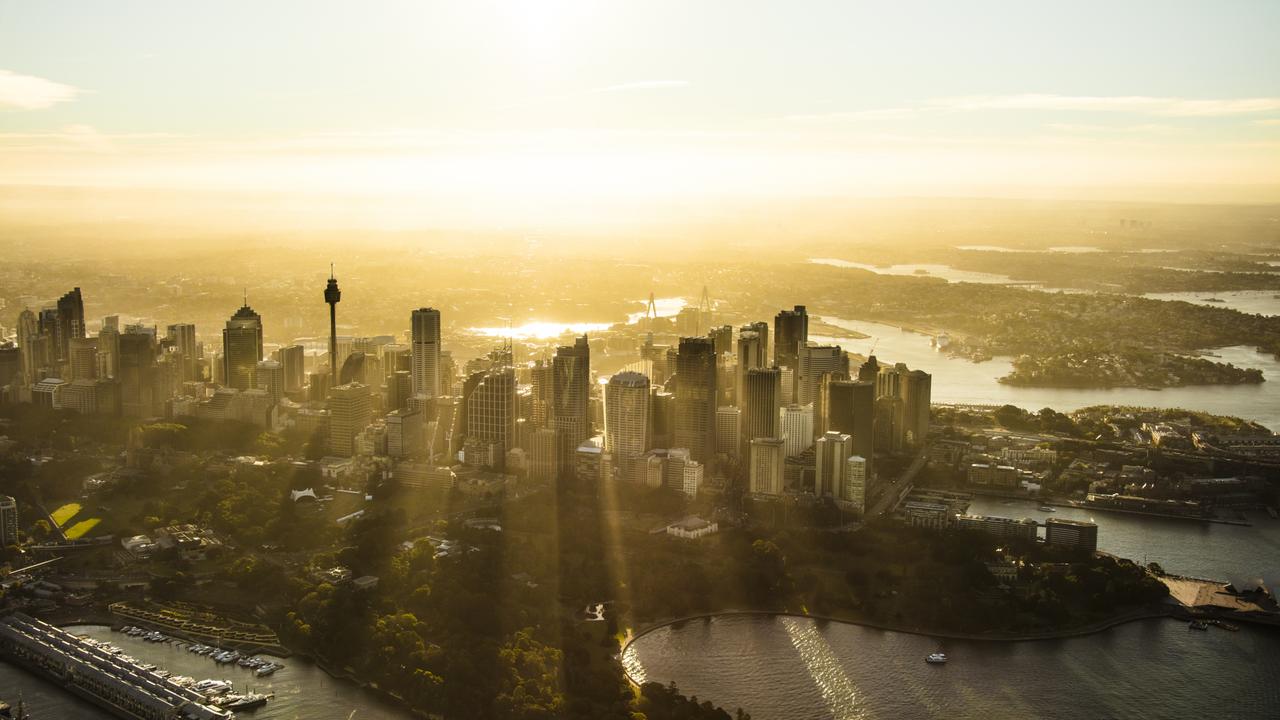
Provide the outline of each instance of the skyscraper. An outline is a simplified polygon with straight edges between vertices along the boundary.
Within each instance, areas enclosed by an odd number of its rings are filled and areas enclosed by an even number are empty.
[[[432,308],[420,308],[411,313],[411,342],[413,393],[430,398],[440,395],[441,316],[440,311]]]
[[[814,441],[813,428],[813,414],[811,405],[799,405],[791,404],[781,408],[780,412],[781,438],[785,440],[785,457],[796,457],[812,446]]]
[[[686,337],[680,339],[677,361],[676,386],[676,413],[675,446],[689,449],[692,459],[705,464],[711,459],[715,444],[716,376],[716,358],[713,341],[706,337]]]
[[[648,377],[636,372],[622,372],[612,376],[605,387],[605,416],[604,451],[612,455],[615,469],[621,477],[629,477],[632,463],[644,454],[648,447],[650,385]]]
[[[829,496],[838,499],[845,488],[847,461],[851,454],[851,439],[849,435],[837,432],[827,432],[815,441],[815,481],[814,494],[819,497]]]
[[[765,341],[756,330],[743,328],[739,335],[737,348],[736,385],[735,397],[740,408],[744,400],[743,381],[746,374],[750,369],[766,367],[768,363],[766,354]]]
[[[181,354],[181,381],[185,382],[197,380],[197,366],[198,354],[195,324],[172,324],[167,327],[166,337],[177,352]]]
[[[264,360],[257,363],[256,374],[256,380],[260,388],[266,390],[273,403],[279,403],[284,394],[284,371],[283,366],[280,362],[273,360]]]
[[[504,466],[506,453],[514,444],[517,406],[515,373],[511,367],[506,366],[476,373],[469,378],[470,392],[465,398],[466,418],[466,441],[467,463],[492,467],[500,469]]]
[[[741,444],[741,409],[731,406],[722,406],[717,409],[716,416],[716,453],[739,458],[744,454]]]
[[[0,548],[6,548],[10,546],[17,546],[19,523],[18,512],[16,500],[12,497],[0,495]]]
[[[749,490],[752,494],[766,496],[776,496],[781,495],[784,485],[785,459],[784,442],[779,438],[757,438],[750,441],[749,448]]]
[[[81,338],[72,338],[69,347],[67,364],[70,370],[69,380],[92,380],[97,378],[98,362],[98,340],[94,338]]]
[[[868,381],[849,381],[841,380],[827,383],[827,416],[825,430],[849,434],[852,439],[852,452],[863,458],[869,470],[874,451],[875,435],[875,383]]]
[[[76,287],[62,296],[56,303],[55,321],[53,327],[54,350],[57,363],[70,363],[70,345],[72,339],[85,337],[85,318],[83,302],[80,288]]]
[[[372,404],[369,388],[361,383],[352,383],[330,388],[328,396],[329,422],[329,452],[336,456],[347,457],[355,455],[355,440],[357,435],[369,425],[372,419]]]
[[[781,372],[777,367],[772,368],[751,368],[746,372],[743,383],[741,433],[742,452],[745,457],[748,453],[747,447],[751,441],[757,438],[782,438],[779,427],[781,400]]]
[[[803,342],[798,345],[796,386],[797,390],[796,404],[815,404],[815,417],[821,416],[823,408],[820,393],[823,377],[827,375],[847,376],[848,361],[839,345],[821,345]]]
[[[590,416],[590,349],[588,339],[585,335],[577,338],[572,346],[560,346],[552,360],[551,424],[560,433],[561,451],[561,467],[568,466],[579,444],[592,435]]]
[[[17,335],[22,361],[22,370],[27,384],[34,383],[37,379],[37,371],[44,367],[48,362],[47,357],[48,347],[47,340],[40,332],[36,315],[29,309],[24,309],[19,315],[17,321]]]
[[[305,348],[301,345],[292,345],[278,349],[275,354],[276,360],[281,364],[283,372],[283,387],[285,393],[295,393],[301,391],[305,382]]]
[[[263,358],[263,328],[261,318],[246,302],[229,320],[223,332],[225,384],[229,387],[246,390],[256,387],[256,373],[257,363]]]
[[[159,379],[156,359],[157,349],[154,334],[141,332],[134,328],[119,335],[119,357],[120,367],[118,376],[121,412],[127,417],[148,417],[162,414],[164,398],[160,396]]]
[[[805,306],[801,305],[796,305],[793,310],[782,310],[775,316],[774,327],[775,349],[775,364],[795,369],[798,356],[799,345],[808,341],[808,318]]]
[[[867,460],[858,454],[848,457],[846,462],[845,485],[839,496],[841,501],[846,503],[860,514],[865,513],[871,494],[869,467]]]

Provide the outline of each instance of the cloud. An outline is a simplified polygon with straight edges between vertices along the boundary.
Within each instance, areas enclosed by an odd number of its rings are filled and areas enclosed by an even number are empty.
[[[1269,119],[1254,120],[1254,124],[1265,126],[1280,126],[1280,118],[1273,118]]]
[[[23,75],[0,69],[0,109],[20,109],[29,110],[46,108],[58,103],[71,100],[79,94],[79,90],[71,86],[32,76]]]
[[[1100,112],[1120,112],[1175,117],[1216,117],[1280,111],[1280,98],[1272,97],[1229,99],[1192,99],[1172,97],[1134,96],[1074,96],[1050,94],[1017,94],[1019,95],[969,96],[937,99],[929,102],[929,106],[956,111],[1002,110],[1046,110]]]
[[[1184,128],[1166,124],[1109,125],[1087,124],[1050,123],[1045,127],[1058,132],[1078,134],[1139,134],[1143,135],[1172,134],[1182,132]]]
[[[679,80],[648,80],[612,85],[588,90],[587,93],[601,93],[624,92],[640,90],[667,89],[671,88],[686,87],[690,85],[689,81]]]
[[[919,108],[899,107],[837,112],[802,114],[795,114],[784,116],[784,120],[797,121],[816,121],[820,122],[837,121],[847,121],[854,120],[909,116],[920,112]]]

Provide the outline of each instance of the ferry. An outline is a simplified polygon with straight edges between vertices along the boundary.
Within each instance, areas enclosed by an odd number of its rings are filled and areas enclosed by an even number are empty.
[[[943,653],[939,652],[937,653],[933,653],[927,656],[925,662],[931,664],[945,664],[949,658]]]

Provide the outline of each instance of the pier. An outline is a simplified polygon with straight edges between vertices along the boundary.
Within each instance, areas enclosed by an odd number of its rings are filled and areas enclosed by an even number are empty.
[[[21,613],[15,613],[0,619],[0,655],[31,671],[44,676],[72,692],[125,720],[229,720],[233,717],[230,711],[208,705],[204,695],[175,683],[117,654],[87,642],[61,629]]]

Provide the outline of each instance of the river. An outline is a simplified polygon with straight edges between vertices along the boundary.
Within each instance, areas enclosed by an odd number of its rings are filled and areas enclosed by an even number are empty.
[[[1249,347],[1233,346],[1206,351],[1217,360],[1262,370],[1268,382],[1252,385],[1202,385],[1155,390],[1136,388],[1089,389],[1024,387],[1001,384],[996,379],[1012,371],[1011,357],[998,357],[979,364],[934,350],[929,336],[882,324],[821,315],[824,322],[871,336],[861,341],[811,335],[810,340],[840,344],[845,350],[866,355],[873,346],[879,361],[891,363],[902,362],[914,369],[924,370],[932,375],[932,398],[933,402],[990,405],[1012,404],[1033,411],[1046,407],[1065,412],[1088,406],[1101,404],[1193,409],[1254,420],[1274,430],[1280,428],[1280,360]],[[820,309],[813,308],[814,316],[820,316]]]
[[[630,644],[623,659],[635,679],[677,683],[682,692],[730,709],[742,706],[756,720],[836,720],[942,718],[971,718],[1276,717],[1280,712],[1280,683],[1275,682],[1275,667],[1280,661],[1280,633],[1247,628],[1239,632],[1197,632],[1174,620],[1139,621],[1081,638],[1013,643],[947,640],[792,617],[728,616],[660,628]],[[923,657],[940,649],[950,656],[947,665],[927,665]]]
[[[412,720],[412,715],[396,705],[348,681],[333,678],[312,663],[299,658],[286,659],[284,668],[267,678],[255,678],[250,671],[231,665],[220,666],[207,657],[193,654],[172,643],[151,643],[116,632],[104,626],[71,626],[67,631],[111,642],[135,658],[157,665],[178,675],[231,680],[239,690],[247,685],[258,691],[275,693],[275,698],[263,707],[239,716],[265,720]],[[12,704],[22,697],[34,720],[114,720],[114,716],[69,694],[56,685],[12,665],[0,661],[0,696]]]

